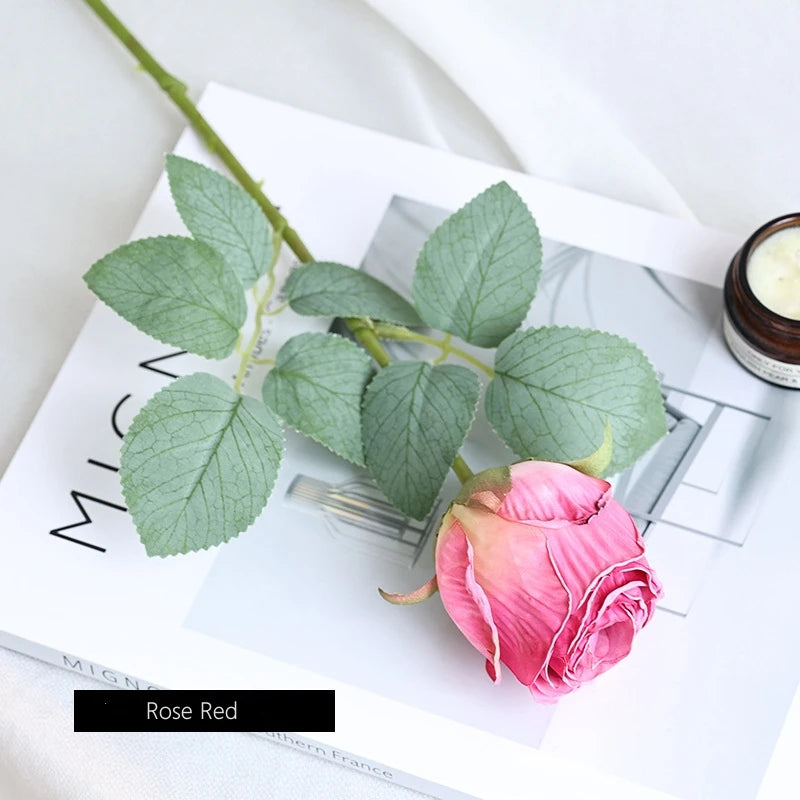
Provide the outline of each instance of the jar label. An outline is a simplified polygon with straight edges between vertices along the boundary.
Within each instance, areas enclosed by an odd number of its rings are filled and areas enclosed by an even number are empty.
[[[792,388],[800,388],[800,364],[791,364],[779,361],[763,354],[752,346],[738,331],[731,322],[726,312],[723,318],[723,327],[724,337],[729,348],[738,361],[747,369],[759,377],[763,379],[781,386]]]

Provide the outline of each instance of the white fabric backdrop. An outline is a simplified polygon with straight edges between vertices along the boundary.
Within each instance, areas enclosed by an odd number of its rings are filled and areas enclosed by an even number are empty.
[[[267,0],[115,0],[114,9],[166,65],[198,91],[211,79],[335,117],[504,165],[745,235],[768,218],[800,208],[800,167],[796,142],[800,113],[796,84],[800,35],[800,4],[791,0],[652,0],[648,1],[532,0]],[[79,278],[91,262],[125,240],[184,122],[79,1],[0,0],[7,26],[1,55],[0,214],[5,255],[0,273],[0,470],[5,468],[93,302]],[[71,732],[72,688],[88,685],[85,678],[0,650],[0,798],[230,798],[277,797],[287,800],[419,797],[415,794],[246,735],[76,735]]]

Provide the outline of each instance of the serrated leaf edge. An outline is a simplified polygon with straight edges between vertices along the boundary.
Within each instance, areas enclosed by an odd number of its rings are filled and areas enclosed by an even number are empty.
[[[87,278],[94,266],[121,248],[143,241],[166,240],[177,240],[190,241],[194,244],[207,248],[215,253],[222,261],[225,266],[237,280],[241,281],[236,271],[232,269],[219,251],[207,244],[189,236],[169,235],[159,235],[135,240],[121,245],[94,262],[84,274],[82,278],[94,297],[127,323],[148,337],[165,345],[175,347],[183,347],[181,345],[168,341],[145,330],[134,322],[124,317],[105,300],[98,295],[89,284]],[[229,357],[234,351],[237,344],[235,338],[230,351],[222,355],[212,356],[194,351],[186,351],[203,358],[219,361]],[[247,318],[247,305],[245,300],[244,307],[244,319],[237,330],[237,336]],[[207,308],[190,302],[182,301],[189,305],[208,310]],[[244,298],[245,289],[242,284],[242,297]],[[225,318],[218,314],[217,315],[227,323]]]
[[[378,278],[363,270],[339,262],[325,261],[315,261],[301,264],[291,271],[284,282],[283,291],[287,296],[290,308],[299,315],[312,317],[329,316],[331,314],[309,314],[295,309],[292,298],[287,295],[291,280],[297,281],[298,270],[312,266],[330,264],[348,269],[372,279],[404,301],[417,316],[417,320],[410,322],[406,319],[401,319],[395,315],[390,317],[380,316],[371,316],[341,311],[335,315],[342,318],[353,317],[361,317],[413,328],[427,326],[419,314],[413,302],[388,285]],[[313,294],[324,294],[318,291]],[[301,299],[309,296],[305,294]]]
[[[281,436],[280,458],[275,478],[269,486],[265,503],[261,510],[254,518],[245,529],[234,534],[229,538],[203,548],[179,553],[156,553],[152,554],[148,552],[130,508],[130,502],[125,488],[123,475],[127,472],[124,466],[124,454],[128,446],[127,437],[147,405],[154,399],[174,386],[179,380],[197,375],[205,375],[219,380],[226,386],[231,387],[215,375],[206,372],[198,371],[185,376],[181,376],[160,389],[148,398],[134,417],[124,435],[120,452],[120,468],[118,474],[120,481],[122,495],[140,541],[145,548],[148,558],[157,558],[166,559],[173,558],[177,555],[186,556],[196,553],[211,551],[227,543],[245,533],[257,522],[270,500],[278,479],[284,460],[287,448],[285,435]],[[273,413],[280,425],[282,421],[273,410],[268,408]],[[239,395],[239,406],[246,396]],[[257,402],[256,397],[251,399]]]
[[[182,222],[192,236],[186,237],[206,245],[218,251],[210,245],[195,237],[177,203],[174,192],[172,178],[169,169],[169,164],[171,160],[183,161],[202,168],[218,177],[223,179],[242,192],[244,197],[251,201],[260,214],[263,212],[254,199],[237,183],[216,170],[200,162],[187,158],[176,153],[167,153],[165,159],[165,169],[171,200]],[[254,281],[246,283],[235,268],[230,266],[224,256],[220,253],[221,257],[242,283],[244,291],[257,284],[260,279],[269,271],[267,267]],[[272,225],[267,221],[268,230],[272,233]],[[250,253],[249,245],[246,250]],[[275,257],[273,252],[270,257]]]
[[[484,400],[484,409],[486,402],[486,394],[488,394],[488,388],[495,379],[499,373],[496,367],[496,352],[509,337],[526,334],[531,331],[548,330],[564,330],[594,333],[600,333],[631,345],[644,359],[659,386],[658,373],[648,356],[636,343],[622,336],[604,330],[574,326],[549,325],[523,329],[517,329],[502,341],[495,350],[495,361],[493,365],[495,374],[487,385]],[[490,418],[487,412],[486,418],[493,432],[504,445],[517,457],[522,460],[547,460],[524,455],[509,444],[497,429]],[[622,462],[623,466],[619,467],[617,474],[629,469],[644,453],[629,462]],[[667,433],[665,413],[664,416],[664,425],[663,430],[659,437],[653,441],[650,447],[654,446]],[[665,412],[663,398],[661,402],[661,409]]]
[[[457,457],[471,430],[475,420],[483,386],[482,382],[477,374],[469,368],[454,364],[433,364],[429,361],[409,359],[405,360],[396,363],[415,363],[428,364],[433,370],[442,367],[446,367],[464,371],[474,379],[478,386],[478,390],[468,426],[456,449]],[[418,521],[424,520],[434,507],[441,496],[441,491],[447,478],[447,471],[443,480],[431,505],[421,517],[417,517],[400,508],[392,498],[388,496],[382,487],[378,487],[391,503],[404,514]],[[363,420],[363,410],[366,394],[373,380],[381,373],[379,369],[365,388],[362,398],[361,411]],[[367,466],[370,476],[377,486],[377,481]],[[448,468],[448,473],[452,468],[452,461]]]
[[[358,462],[339,452],[315,436],[300,430],[286,420],[273,408],[265,402],[264,403],[287,428],[304,437],[316,442],[335,455],[341,458],[347,462],[364,469],[365,465],[362,455],[362,461]],[[322,335],[334,337],[354,345],[359,353],[363,355],[367,364],[372,368],[372,362],[369,355],[349,338],[332,332],[327,332]],[[359,417],[363,410],[363,401],[367,388],[374,378],[377,373],[373,368],[373,374],[365,386],[361,396],[361,401],[359,407]],[[269,370],[264,380],[265,382],[269,375],[273,371],[274,367]],[[262,402],[263,400],[263,382],[262,384]],[[362,441],[362,453],[363,455],[363,439]],[[297,335],[304,335],[303,333]]]
[[[536,228],[540,251],[539,262],[539,272],[531,304],[538,293],[543,271],[542,236],[536,219],[525,201],[519,193],[505,180],[501,180],[480,191],[471,198],[466,201],[457,209],[450,214],[430,233],[417,252],[414,262],[414,270],[413,275],[415,276],[420,256],[431,239],[457,214],[480,197],[496,187],[505,186],[517,198],[528,213]],[[417,299],[415,295],[415,283],[412,276],[411,292],[412,296],[411,302],[421,319],[421,314],[417,306]],[[473,345],[487,349],[496,349],[502,344],[502,340],[496,345]],[[505,338],[521,331],[520,327],[524,322],[524,317],[519,326]],[[453,335],[461,338],[459,334],[449,331]],[[474,344],[466,339],[461,339],[469,344]],[[424,324],[432,327],[427,322],[423,320]]]

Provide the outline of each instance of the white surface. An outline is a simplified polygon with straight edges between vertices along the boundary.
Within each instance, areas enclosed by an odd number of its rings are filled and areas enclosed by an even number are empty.
[[[124,429],[144,398],[165,384],[167,378],[135,367],[163,349],[98,302],[0,485],[0,629],[169,688],[326,686],[338,690],[336,735],[315,734],[321,743],[489,800],[528,800],[528,785],[544,786],[556,751],[571,759],[568,775],[557,771],[560,791],[574,790],[587,765],[681,794],[696,797],[694,775],[709,773],[716,798],[744,800],[755,790],[796,683],[792,653],[800,651],[800,637],[786,637],[781,618],[755,628],[763,634],[761,669],[779,678],[743,700],[740,686],[753,674],[747,653],[727,658],[713,640],[757,632],[734,614],[702,616],[700,605],[737,606],[742,582],[750,584],[749,617],[768,618],[772,603],[788,609],[793,598],[770,597],[775,564],[788,565],[799,540],[778,520],[762,519],[771,536],[754,537],[774,560],[763,565],[756,547],[729,565],[755,569],[730,583],[716,570],[716,585],[686,622],[660,614],[640,641],[626,668],[604,678],[604,689],[561,701],[555,717],[569,716],[554,739],[547,724],[554,709],[535,705],[524,687],[512,680],[493,687],[473,650],[453,626],[438,600],[399,614],[377,596],[376,585],[417,586],[431,576],[431,542],[413,572],[333,541],[317,520],[280,501],[298,471],[338,484],[358,475],[307,440],[291,441],[269,506],[251,530],[223,548],[168,560],[146,558],[126,514],[91,506],[99,524],[70,532],[80,540],[107,548],[102,556],[73,542],[35,534],[75,518],[70,489],[115,504],[123,503],[116,475],[86,463],[86,455],[116,464],[120,442],[108,424],[108,412],[124,397],[119,426]],[[712,322],[719,314],[720,290],[678,277],[702,274],[718,284],[736,239],[686,222],[212,84],[202,95],[200,109],[255,175],[269,175],[271,191],[314,249],[344,263],[360,263],[392,198],[401,195],[407,208],[454,208],[490,184],[506,178],[535,213],[546,247],[578,249],[592,276],[588,298],[581,277],[563,293],[573,302],[557,304],[561,324],[596,324],[635,339],[653,358],[666,379],[691,389],[711,372],[716,392],[732,391],[741,403],[749,393],[760,410],[767,386],[743,373],[717,340]],[[163,175],[134,229],[132,238],[183,231]],[[462,451],[475,469],[506,461],[509,455],[484,420],[475,424]],[[410,268],[429,222],[418,217],[405,231],[403,251],[394,244],[386,270],[393,280],[410,287]],[[692,702],[695,680],[684,680],[686,648],[711,672],[726,675],[706,704]],[[262,354],[274,356],[282,340],[310,323],[286,311],[273,318]],[[235,371],[237,358],[215,363],[184,355],[169,364],[180,375],[204,368],[226,378]],[[178,154],[213,164],[213,158],[191,130],[175,146]],[[643,788],[613,786],[592,776],[593,797],[642,797]],[[554,311],[546,284],[527,321],[535,325]],[[681,324],[668,349],[650,322],[655,314],[668,327]],[[662,753],[678,754],[701,724],[704,733],[674,769]],[[599,715],[605,735],[602,749],[591,735],[577,748],[576,731],[597,731]],[[639,262],[657,269],[671,295],[661,294]],[[718,753],[736,754],[743,771],[719,768]],[[676,323],[671,296],[697,311]],[[646,744],[640,730],[656,717],[662,726]],[[254,371],[243,388],[258,395],[261,373]],[[501,775],[485,768],[499,760],[507,765]],[[711,341],[720,346],[709,360],[702,357]],[[452,497],[458,483],[451,477],[445,492]],[[744,463],[752,465],[757,455],[750,448]],[[619,694],[607,694],[616,676]],[[542,737],[541,751],[526,749]],[[616,713],[607,721],[610,696]],[[644,302],[651,315],[635,313]]]
[[[165,63],[197,90],[212,79],[360,124],[510,166],[660,210],[688,215],[745,236],[768,218],[797,209],[800,199],[800,168],[792,133],[800,128],[800,106],[787,102],[794,90],[800,7],[789,0],[748,3],[632,2],[482,2],[340,2],[233,0],[227,3],[117,1],[114,8]],[[88,311],[92,300],[79,278],[92,261],[126,239],[169,149],[184,123],[77,0],[66,2],[5,3],[9,31],[2,50],[2,215],[5,252],[0,279],[0,377],[6,390],[0,400],[0,468],[5,467]],[[0,659],[0,797],[212,797],[273,796],[284,798],[412,797],[410,793],[246,736],[200,737],[76,736],[71,733],[71,692],[78,678],[3,651]],[[775,798],[795,795],[789,749],[769,781]]]

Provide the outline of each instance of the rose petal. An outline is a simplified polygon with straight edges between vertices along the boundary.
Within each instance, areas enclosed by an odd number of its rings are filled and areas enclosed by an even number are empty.
[[[436,555],[436,577],[443,604],[448,614],[467,639],[487,660],[487,671],[494,682],[500,682],[499,662],[500,656],[498,632],[493,620],[488,598],[475,578],[473,562],[474,555],[472,546],[458,520],[453,519],[443,527],[437,540]]]
[[[616,621],[596,631],[587,638],[568,667],[568,674],[578,682],[585,682],[598,676],[627,656],[630,652],[635,631],[630,619]]]
[[[454,505],[450,512],[460,523],[474,549],[474,577],[490,600],[492,618],[499,634],[501,660],[523,684],[530,685],[545,664],[555,641],[569,617],[571,608],[570,594],[551,558],[544,533],[533,526],[510,522],[483,510]],[[437,575],[439,571],[439,555],[437,551]],[[444,594],[440,576],[440,591]]]
[[[580,684],[565,675],[563,670],[555,669],[548,666],[528,688],[536,701],[547,704],[555,703],[561,697],[579,688]]]
[[[498,631],[493,620],[491,608],[487,595],[476,580],[474,570],[474,552],[467,536],[466,541],[468,564],[465,577],[467,590],[474,601],[482,616],[491,629],[492,643],[491,658],[487,658],[486,665],[487,672],[494,683],[498,683],[501,679],[500,666],[500,648]]]
[[[661,587],[643,556],[621,565],[617,565],[599,575],[590,585],[579,607],[582,618],[579,626],[575,628],[570,648],[574,646],[577,639],[581,637],[587,627],[602,616],[613,603],[621,601],[623,606],[633,601],[625,599],[631,593],[634,597],[633,603],[641,609],[636,620],[639,630],[652,616],[658,599],[661,595]]]
[[[497,512],[504,519],[532,524],[547,528],[585,523],[604,506],[609,496],[610,484],[603,480],[588,476],[564,464],[536,461],[525,461],[510,466],[512,487]]]
[[[571,624],[569,630],[574,632],[568,651],[565,675],[579,682],[587,681],[604,672],[629,654],[634,636],[652,617],[658,595],[653,590],[661,590],[645,559],[641,558],[613,569],[593,583],[580,607],[581,621],[576,630]]]
[[[602,510],[583,525],[572,525],[547,531],[548,544],[561,573],[572,595],[583,600],[597,583],[614,568],[641,556],[644,551],[643,543],[634,523],[630,516],[615,499],[610,499]]]

